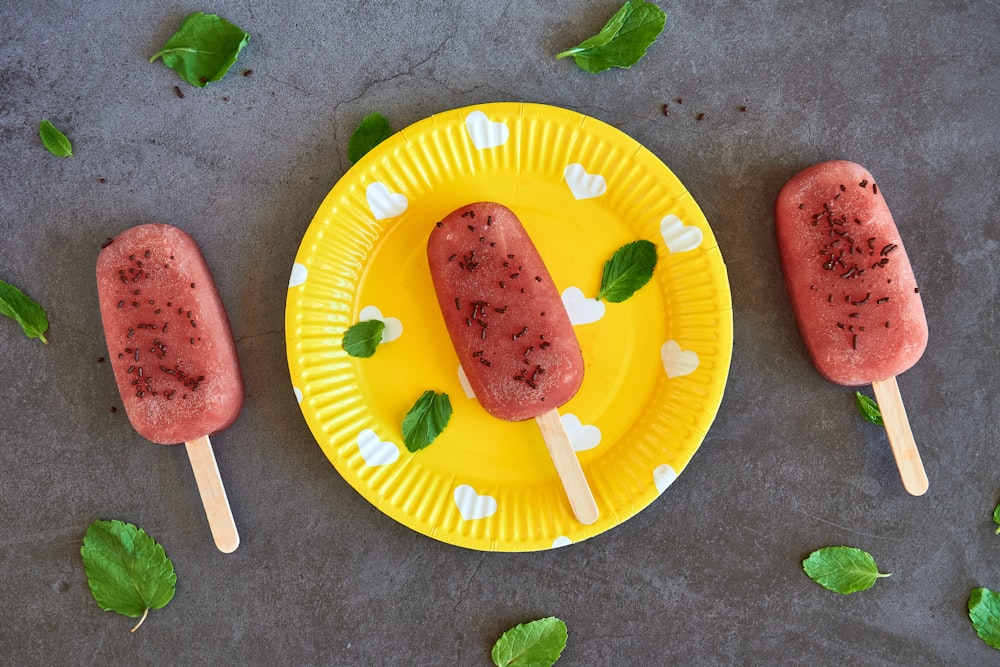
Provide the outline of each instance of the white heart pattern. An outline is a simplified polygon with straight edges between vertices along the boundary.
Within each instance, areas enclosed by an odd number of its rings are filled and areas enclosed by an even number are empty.
[[[366,189],[366,199],[375,219],[380,220],[391,218],[399,215],[406,211],[409,202],[405,195],[390,191],[386,185],[377,181],[368,185]]]
[[[583,290],[571,285],[562,292],[562,301],[573,325],[580,325],[592,323],[601,319],[606,311],[604,303],[599,300],[585,297]]]
[[[382,334],[382,343],[392,342],[400,337],[403,331],[403,327],[401,322],[398,318],[384,317],[379,309],[374,306],[367,306],[359,312],[359,321],[380,320],[385,324]]]
[[[703,239],[703,233],[700,228],[693,226],[685,226],[681,220],[675,215],[668,215],[661,220],[660,230],[666,244],[670,251],[676,253],[693,250],[699,246]]]
[[[673,340],[668,340],[661,346],[661,359],[665,370],[669,378],[674,378],[687,375],[695,371],[699,365],[699,357],[694,351],[688,350],[683,350],[677,342]]]
[[[653,478],[655,486],[659,493],[663,493],[677,478],[677,472],[668,464],[662,464],[653,470]]]
[[[400,456],[399,448],[394,443],[381,440],[375,432],[369,429],[365,429],[359,433],[356,442],[360,453],[367,466],[380,466],[394,463]]]
[[[476,397],[463,367],[459,364],[458,371],[458,376],[459,382],[467,398],[474,399]]]
[[[466,118],[466,128],[475,147],[480,150],[492,148],[502,145],[509,140],[509,128],[502,122],[491,122],[483,111],[473,111]]]
[[[305,283],[307,278],[308,272],[306,267],[300,263],[294,263],[292,269],[289,280],[289,288],[299,286]]]
[[[592,449],[600,444],[602,436],[600,429],[593,425],[584,425],[576,415],[571,413],[561,414],[561,420],[574,450],[578,452]]]
[[[496,499],[488,495],[479,495],[472,486],[464,484],[457,487],[454,492],[454,501],[464,520],[472,520],[489,517],[496,513],[498,506]]]
[[[553,540],[552,547],[553,549],[562,547],[567,546],[573,544],[572,540],[569,537],[560,535]]]
[[[579,200],[593,198],[603,195],[606,191],[606,180],[601,174],[589,174],[581,164],[571,163],[564,169],[564,178],[575,199]]]

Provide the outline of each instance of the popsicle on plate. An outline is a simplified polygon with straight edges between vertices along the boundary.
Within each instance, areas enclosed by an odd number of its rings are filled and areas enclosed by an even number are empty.
[[[873,384],[906,489],[917,496],[927,490],[927,482],[899,396],[895,377],[910,368],[923,355],[929,335],[917,283],[897,229],[877,182],[865,168],[850,161],[836,160],[813,165],[793,177],[780,191],[775,206],[776,234],[788,292],[806,348],[817,370],[831,382],[851,386]]]
[[[461,207],[436,224],[429,237],[427,253],[437,299],[453,345],[470,384],[484,410],[503,420],[518,421],[536,418],[577,517],[583,524],[597,521],[597,508],[556,409],[572,398],[583,383],[584,362],[573,328],[559,293],[538,252],[514,212],[499,203],[481,202]]]
[[[242,375],[227,316],[208,267],[196,242],[182,230],[166,224],[145,224],[127,230],[103,246],[98,258],[96,271],[101,314],[113,373],[129,420],[140,435],[158,444],[186,444],[217,545],[224,551],[234,551],[239,541],[208,437],[232,424],[242,409],[244,398]]]

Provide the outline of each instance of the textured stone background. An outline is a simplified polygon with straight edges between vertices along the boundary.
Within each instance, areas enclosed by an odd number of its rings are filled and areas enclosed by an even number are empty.
[[[489,2],[358,2],[219,0],[210,5],[142,0],[85,3],[64,1],[0,2],[0,278],[21,286],[48,310],[51,344],[25,339],[13,321],[0,320],[0,662],[13,665],[59,664],[487,665],[491,644],[509,625],[554,614],[570,626],[565,665],[766,664],[983,665],[999,659],[974,633],[965,610],[971,587],[1000,587],[991,512],[1000,495],[996,458],[1000,327],[996,323],[1000,130],[1000,9],[995,2],[666,2],[669,25],[643,61],[631,69],[588,75],[553,54],[593,34],[618,6],[617,0]],[[720,243],[732,284],[736,339],[730,378],[717,420],[689,467],[662,498],[620,527],[570,548],[531,555],[465,551],[424,537],[384,516],[342,481],[316,444],[293,398],[285,360],[283,313],[288,274],[301,237],[324,196],[347,168],[347,138],[364,114],[380,110],[398,128],[454,106],[509,100],[548,103],[580,111],[621,128],[666,161],[700,203]],[[771,208],[780,185],[805,165],[837,157],[867,165],[883,187],[921,284],[932,339],[923,359],[899,381],[930,479],[930,492],[916,499],[902,490],[883,431],[861,421],[853,409],[853,390],[828,384],[811,367],[794,325],[775,249]],[[157,448],[135,435],[119,405],[104,349],[92,271],[99,244],[128,226],[153,220],[188,228],[203,246],[230,314],[249,391],[241,419],[214,442],[244,543],[230,556],[212,548],[183,448]],[[87,525],[96,518],[120,518],[139,524],[165,544],[180,574],[176,598],[131,636],[129,619],[99,611],[88,591],[78,548]],[[252,33],[252,40],[227,78],[198,91],[149,58],[191,10],[217,12]],[[892,576],[864,593],[840,597],[806,579],[799,563],[814,547],[844,543],[867,549]],[[74,141],[76,157],[58,160],[41,148],[36,129],[42,116],[54,120]]]

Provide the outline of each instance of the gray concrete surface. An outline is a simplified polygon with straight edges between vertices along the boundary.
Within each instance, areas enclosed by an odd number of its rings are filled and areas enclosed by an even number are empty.
[[[510,625],[550,614],[565,619],[571,636],[560,665],[1000,665],[1000,656],[976,637],[965,611],[972,587],[1000,588],[1000,544],[990,517],[1000,494],[998,465],[998,184],[1000,180],[1000,9],[995,2],[667,2],[668,27],[644,60],[631,70],[588,75],[552,55],[594,33],[617,7],[616,0],[492,2],[264,2],[221,0],[212,3],[5,1],[0,6],[0,278],[21,286],[48,310],[51,344],[26,339],[12,320],[0,320],[0,663],[7,665],[487,665],[493,641]],[[347,138],[363,115],[379,110],[398,128],[454,106],[505,100],[541,102],[575,109],[621,128],[666,161],[699,201],[717,236],[729,269],[735,313],[734,362],[718,418],[689,467],[663,497],[623,525],[581,544],[547,553],[497,554],[465,550],[429,539],[387,518],[355,492],[323,457],[292,396],[285,358],[283,315],[288,274],[301,237],[324,196],[347,168]],[[900,486],[884,433],[855,415],[852,390],[823,382],[808,362],[785,294],[773,236],[772,203],[781,184],[808,163],[843,157],[866,165],[883,185],[922,287],[931,335],[926,355],[899,381],[931,482],[925,497],[909,497]],[[92,270],[100,242],[130,225],[161,220],[188,228],[202,244],[231,317],[248,387],[246,408],[237,423],[214,441],[244,543],[230,556],[213,549],[183,449],[149,445],[131,430],[106,363]],[[95,518],[119,518],[141,525],[165,545],[179,573],[177,595],[133,636],[129,618],[100,611],[89,594],[79,551],[85,528]],[[148,59],[190,11],[215,11],[253,34],[230,76],[199,91]],[[843,597],[820,588],[804,576],[799,563],[813,548],[846,543],[869,550],[891,576],[865,592]],[[40,118],[52,118],[75,142],[74,159],[49,156],[36,136]]]

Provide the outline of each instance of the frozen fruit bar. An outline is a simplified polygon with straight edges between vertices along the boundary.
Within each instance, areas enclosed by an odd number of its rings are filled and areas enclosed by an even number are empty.
[[[437,223],[430,236],[427,253],[435,291],[451,339],[470,384],[483,407],[494,416],[510,421],[526,420],[555,409],[573,397],[583,381],[584,364],[574,331],[557,289],[540,256],[515,214],[501,204],[482,202],[464,206]]]
[[[236,419],[243,405],[244,391],[239,362],[226,314],[208,267],[196,242],[182,230],[166,224],[146,224],[126,230],[101,249],[96,265],[101,314],[110,358],[124,407],[133,426],[146,439],[162,444],[187,442],[226,428]]]
[[[922,356],[929,336],[916,280],[895,224],[876,181],[866,169],[849,161],[829,161],[809,167],[792,178],[780,191],[775,209],[777,239],[787,287],[802,336],[815,367],[830,381],[847,386],[864,385],[896,376],[909,368]]]

